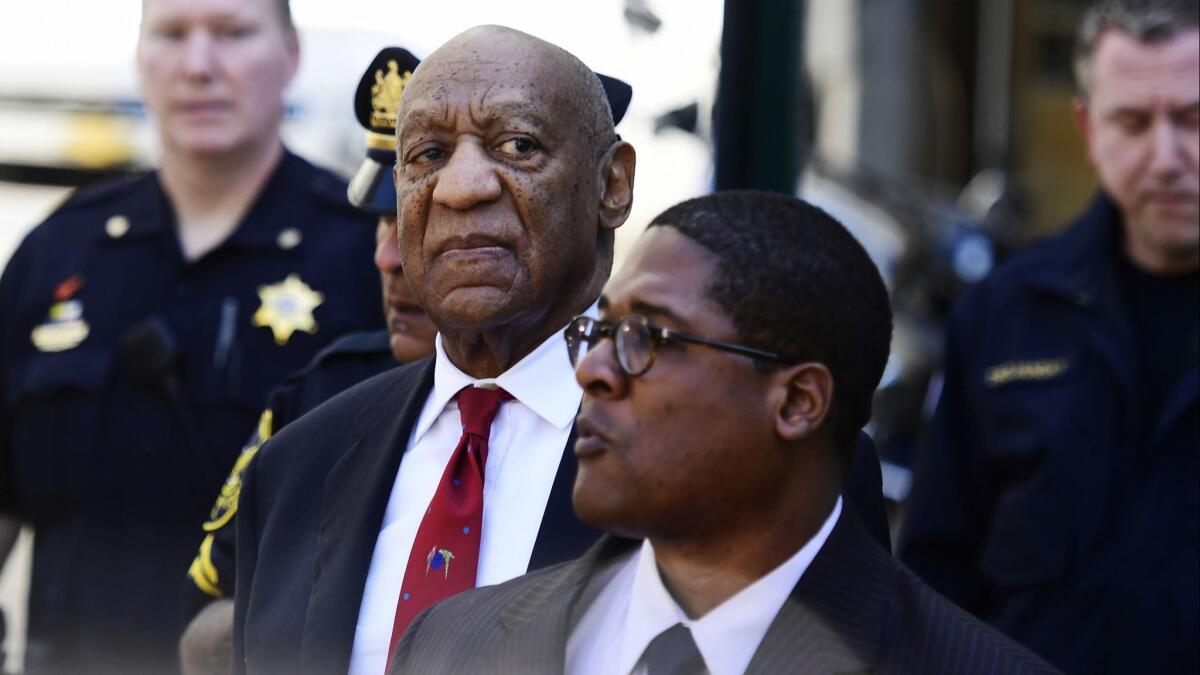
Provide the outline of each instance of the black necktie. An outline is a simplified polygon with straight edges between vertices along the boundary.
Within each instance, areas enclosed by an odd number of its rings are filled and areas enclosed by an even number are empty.
[[[708,670],[689,629],[681,624],[676,624],[654,638],[647,647],[641,661],[646,667],[648,675],[708,675]]]

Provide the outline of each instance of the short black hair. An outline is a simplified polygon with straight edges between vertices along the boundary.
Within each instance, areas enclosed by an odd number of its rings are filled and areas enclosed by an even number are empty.
[[[785,195],[752,191],[724,191],[685,201],[662,212],[647,227],[670,226],[709,251],[717,258],[717,269],[707,293],[731,317],[741,342],[801,361],[818,361],[828,368],[834,379],[834,398],[831,413],[834,441],[845,462],[853,456],[859,430],[870,420],[873,396],[888,359],[892,329],[892,314],[887,290],[878,270],[861,245],[839,222],[815,205]]]

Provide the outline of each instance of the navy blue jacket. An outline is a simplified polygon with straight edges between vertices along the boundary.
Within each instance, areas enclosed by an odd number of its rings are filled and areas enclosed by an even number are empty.
[[[177,670],[177,638],[182,629],[178,598],[182,574],[195,553],[197,531],[241,445],[253,428],[270,389],[340,334],[382,328],[380,284],[372,264],[375,219],[354,210],[345,199],[345,182],[288,152],[232,234],[218,246],[193,262],[184,258],[177,238],[174,212],[156,174],[82,191],[29,234],[6,267],[0,286],[0,509],[36,527],[29,613],[27,673],[170,673]]]
[[[1197,672],[1200,635],[1200,495],[1198,395],[1200,388],[1200,334],[1194,325],[1177,379],[1158,410],[1149,410],[1141,401],[1133,335],[1116,279],[1123,244],[1119,212],[1103,194],[1070,229],[1021,253],[964,296],[949,327],[944,388],[927,447],[917,463],[910,507],[900,546],[901,558],[936,589],[1070,673]]]

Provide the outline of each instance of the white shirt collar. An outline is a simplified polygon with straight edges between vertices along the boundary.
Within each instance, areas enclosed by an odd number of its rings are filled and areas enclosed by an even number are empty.
[[[435,339],[435,362],[434,385],[424,408],[413,430],[412,443],[416,443],[430,428],[459,391],[468,386],[493,384],[504,389],[517,400],[556,428],[565,429],[573,422],[582,398],[582,391],[576,383],[575,372],[570,363],[562,330],[558,330],[518,362],[495,378],[476,379],[463,372],[449,360],[444,349],[440,332]],[[598,303],[594,303],[584,314],[593,317],[598,316]]]
[[[744,673],[772,622],[829,536],[842,511],[842,499],[839,495],[832,511],[816,534],[789,559],[697,620],[689,619],[664,586],[657,567],[652,545],[646,539],[637,554],[636,569],[617,667],[613,672],[629,674],[638,663],[647,646],[657,635],[678,623],[690,628],[711,675],[740,675]]]

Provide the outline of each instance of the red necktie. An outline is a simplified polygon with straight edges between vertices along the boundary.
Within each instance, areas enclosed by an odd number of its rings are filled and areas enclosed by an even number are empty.
[[[409,558],[397,606],[387,662],[391,663],[392,653],[403,632],[419,613],[432,604],[475,586],[479,558],[483,509],[483,485],[491,424],[502,401],[514,398],[502,389],[487,389],[473,386],[462,389],[456,396],[463,428],[462,436],[446,467],[429,507],[420,524]]]

